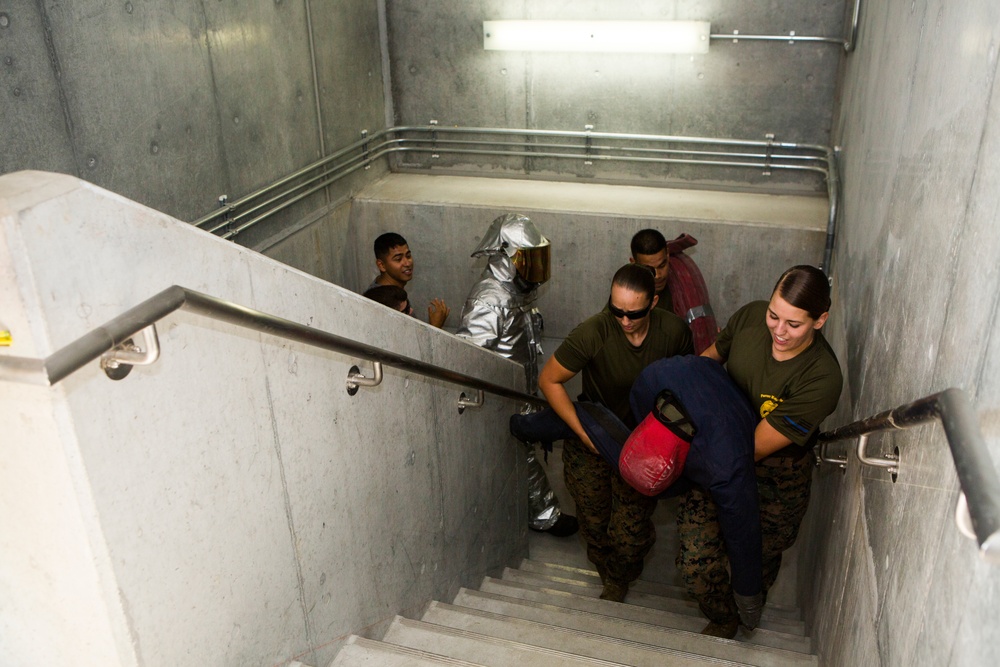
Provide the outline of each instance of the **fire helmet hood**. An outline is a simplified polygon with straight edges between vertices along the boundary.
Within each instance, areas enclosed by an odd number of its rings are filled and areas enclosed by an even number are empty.
[[[681,401],[670,390],[663,390],[656,397],[654,410],[644,419],[628,438],[620,454],[619,467],[622,478],[632,487],[647,496],[656,496],[664,492],[682,473],[696,429]]]
[[[550,278],[550,241],[542,235],[528,217],[520,214],[509,213],[495,218],[479,245],[472,253],[472,257],[488,256],[490,260],[490,267],[498,279],[505,280],[513,280],[515,275],[526,283],[536,285],[543,283]]]

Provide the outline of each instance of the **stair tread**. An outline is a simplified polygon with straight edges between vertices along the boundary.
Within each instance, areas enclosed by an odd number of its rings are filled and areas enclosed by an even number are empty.
[[[442,665],[453,667],[487,667],[480,664],[430,653],[410,648],[368,639],[352,635],[338,653],[328,667],[432,667]]]
[[[559,614],[561,626],[571,621],[577,629],[589,630],[595,622],[601,625],[611,624],[633,634],[618,635],[641,642],[663,645],[659,642],[648,637],[662,637],[664,633],[698,633],[705,625],[705,620],[667,612],[562,594],[549,596],[539,595],[534,600],[492,592],[463,589],[456,596],[453,605],[473,608],[545,622]],[[759,648],[795,652],[801,655],[811,655],[811,641],[805,637],[758,629],[749,638],[736,644],[746,649]],[[724,642],[729,640],[714,640]]]
[[[397,617],[389,627],[383,641],[481,664],[487,667],[518,667],[525,664],[542,664],[553,667],[621,667],[622,662],[587,657],[548,647],[532,645],[518,641],[419,620]]]
[[[520,572],[549,577],[562,581],[577,581],[600,586],[600,577],[596,570],[587,569],[566,565],[524,558],[518,569],[506,568],[512,572]],[[630,591],[645,593],[687,601],[696,606],[682,586],[644,579],[640,577],[630,585]],[[800,622],[802,618],[800,610],[795,607],[790,607],[769,603],[765,608],[765,615],[771,618]],[[504,578],[508,575],[505,569]]]
[[[621,660],[637,667],[656,666],[667,664],[688,667],[714,667],[722,665],[747,665],[754,664],[719,657],[712,654],[711,638],[706,637],[694,638],[693,643],[708,651],[686,651],[667,646],[656,645],[558,625],[433,601],[424,612],[423,620],[436,624],[509,639],[537,646],[565,646],[567,652],[605,660]],[[797,665],[808,664],[799,661]],[[729,651],[735,656],[737,651]]]
[[[606,604],[615,605],[620,604],[597,599],[601,590],[587,589],[579,586],[565,585],[555,582],[551,585],[541,585],[488,577],[485,577],[479,590],[492,590],[498,592],[509,591],[511,596],[531,595],[536,593],[570,595]],[[695,620],[702,626],[707,622],[696,605],[660,596],[630,591],[626,598],[626,604],[620,606],[631,606],[664,612],[679,616],[685,616]],[[761,619],[760,628],[801,636],[805,634],[804,622],[766,616]]]

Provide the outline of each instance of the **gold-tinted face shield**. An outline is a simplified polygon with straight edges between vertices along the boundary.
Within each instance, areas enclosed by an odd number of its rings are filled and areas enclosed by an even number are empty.
[[[550,245],[547,241],[544,245],[535,247],[518,249],[511,260],[520,278],[530,283],[540,284],[549,280],[551,267],[550,260]]]

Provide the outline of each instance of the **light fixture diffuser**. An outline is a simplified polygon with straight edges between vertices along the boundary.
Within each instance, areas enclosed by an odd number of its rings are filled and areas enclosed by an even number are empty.
[[[484,50],[569,52],[634,53],[708,53],[710,39],[710,23],[706,21],[566,21],[544,20],[500,20],[484,22]]]

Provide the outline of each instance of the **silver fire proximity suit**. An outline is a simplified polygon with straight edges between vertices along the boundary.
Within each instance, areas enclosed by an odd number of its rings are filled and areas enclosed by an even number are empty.
[[[527,393],[535,393],[538,379],[538,360],[541,355],[542,317],[534,305],[538,285],[548,279],[548,258],[549,242],[526,216],[510,213],[495,219],[480,244],[473,253],[473,257],[488,256],[488,264],[480,279],[471,289],[464,306],[457,335],[519,363],[524,367]],[[527,447],[529,527],[542,531],[553,527],[560,517],[559,502],[548,482],[544,469],[536,457],[533,445]]]

